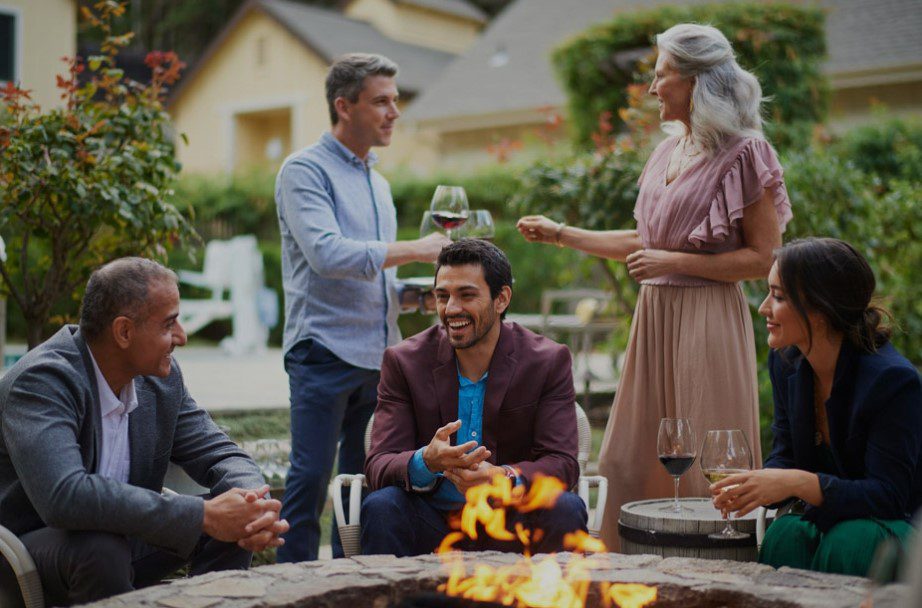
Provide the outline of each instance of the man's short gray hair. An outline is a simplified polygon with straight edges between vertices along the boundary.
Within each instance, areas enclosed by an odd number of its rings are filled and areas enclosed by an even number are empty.
[[[352,53],[338,57],[328,71],[326,82],[326,94],[332,125],[338,124],[338,116],[335,106],[335,99],[342,97],[353,103],[357,101],[364,86],[365,79],[370,76],[378,76],[395,77],[398,72],[398,65],[382,55],[359,53]]]
[[[101,336],[118,316],[127,316],[139,322],[147,318],[147,306],[151,286],[163,282],[177,283],[177,274],[155,261],[138,257],[124,257],[106,264],[93,272],[88,282],[81,306],[79,327],[87,340],[93,340]]]

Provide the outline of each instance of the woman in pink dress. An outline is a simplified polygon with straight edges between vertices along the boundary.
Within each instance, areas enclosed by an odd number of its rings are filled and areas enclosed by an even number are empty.
[[[700,440],[708,429],[742,428],[751,444],[756,467],[761,461],[755,351],[751,315],[738,281],[766,277],[772,262],[772,251],[781,244],[781,234],[792,214],[776,153],[763,136],[760,114],[761,88],[756,78],[738,65],[727,37],[713,27],[682,23],[657,36],[658,57],[650,93],[658,98],[663,129],[671,135],[655,149],[641,174],[635,212],[637,230],[590,231],[561,224],[542,216],[523,216],[517,227],[527,240],[570,247],[587,253],[626,262],[631,276],[641,284],[620,381],[601,449],[599,470],[610,482],[601,536],[611,551],[619,550],[618,520],[622,503],[672,496],[673,482],[656,457],[658,423],[662,417],[689,418]],[[681,489],[684,496],[707,496],[708,485],[703,476],[692,473],[683,477]]]

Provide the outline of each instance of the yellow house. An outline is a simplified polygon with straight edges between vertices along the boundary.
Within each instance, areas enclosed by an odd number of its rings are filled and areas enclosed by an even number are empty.
[[[404,115],[404,128],[413,131],[419,153],[406,161],[415,170],[430,170],[436,167],[462,171],[491,163],[510,141],[526,144],[512,154],[514,160],[566,150],[569,144],[564,123],[547,124],[549,118],[566,120],[566,95],[555,76],[549,57],[554,48],[593,24],[611,19],[616,13],[640,10],[656,5],[694,3],[699,0],[581,0],[572,3],[555,0],[516,0],[491,22],[478,41],[470,50],[454,62],[438,81],[426,89]],[[861,2],[850,0],[808,0],[825,8],[828,57],[824,69],[832,88],[830,117],[833,127],[840,128],[867,121],[875,101],[883,102],[893,114],[922,116],[922,14],[919,0],[880,0]]]
[[[473,42],[486,16],[461,0],[355,0],[345,5],[343,13],[283,0],[250,0],[242,6],[192,70],[186,74],[170,99],[169,107],[177,132],[184,135],[188,143],[179,145],[178,155],[186,171],[197,173],[229,173],[277,166],[291,152],[314,142],[330,124],[324,89],[325,72],[335,56],[350,52],[371,52],[386,55],[400,65],[398,79],[403,107],[428,84],[436,80],[461,50]],[[394,145],[381,153],[384,164],[402,163],[415,149],[408,137],[398,131]]]
[[[56,86],[56,75],[66,73],[66,67],[60,58],[76,55],[77,9],[77,0],[0,0],[0,82],[13,81],[32,91],[32,99],[45,109],[60,104],[60,94]]]

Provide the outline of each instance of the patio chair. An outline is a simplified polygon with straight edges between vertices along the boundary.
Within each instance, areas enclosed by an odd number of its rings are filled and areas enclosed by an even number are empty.
[[[25,546],[15,534],[4,526],[0,525],[0,554],[3,558],[0,562],[0,606],[7,607],[44,608],[45,604],[43,591],[40,579],[33,560]]]
[[[350,557],[360,553],[360,513],[363,487],[366,481],[365,476],[360,474],[356,475],[341,474],[335,477],[330,487],[334,508],[334,514],[345,556]],[[598,538],[607,497],[607,479],[600,475],[585,475],[591,449],[591,429],[587,416],[579,404],[575,403],[578,431],[578,449],[577,458],[581,473],[577,486],[577,492],[590,514],[588,525],[589,533]],[[342,488],[345,484],[349,486],[349,517],[346,519],[342,497]],[[373,416],[366,427],[365,438],[366,454],[370,447],[371,435],[373,422]],[[590,506],[590,490],[593,486],[598,488],[595,509]]]
[[[610,293],[603,290],[593,289],[568,289],[564,290],[546,290],[542,292],[539,314],[508,313],[506,319],[532,330],[555,339],[561,338],[563,334],[568,334],[571,351],[574,353],[573,362],[575,369],[574,380],[582,386],[583,402],[589,403],[591,384],[599,379],[592,371],[589,364],[593,341],[598,336],[607,336],[618,327],[618,320],[607,314],[602,314],[610,305],[612,297]]]
[[[268,323],[264,323],[260,314],[260,299],[267,296],[263,283],[263,260],[254,235],[243,235],[225,241],[213,240],[206,245],[202,272],[182,270],[178,273],[180,283],[201,288],[212,292],[209,298],[192,299],[188,298],[180,300],[180,321],[189,335],[195,333],[213,321],[223,319],[231,319],[233,328],[232,335],[222,340],[221,347],[231,354],[245,354],[264,349],[268,338]],[[225,299],[225,293],[229,293],[229,299]]]

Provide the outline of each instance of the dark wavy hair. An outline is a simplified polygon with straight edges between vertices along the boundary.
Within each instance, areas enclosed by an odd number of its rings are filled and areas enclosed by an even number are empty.
[[[442,249],[437,259],[435,277],[442,266],[455,266],[471,264],[478,265],[483,269],[485,280],[490,290],[491,298],[495,300],[504,286],[512,287],[513,280],[510,262],[505,254],[499,247],[485,240],[470,238],[463,238],[448,245]],[[506,312],[501,313],[501,319],[505,318]]]
[[[890,313],[872,303],[876,282],[872,269],[865,258],[851,245],[835,238],[806,238],[793,241],[775,251],[778,272],[785,294],[807,327],[808,343],[812,348],[813,334],[808,318],[808,311],[821,314],[832,329],[842,333],[847,340],[860,350],[871,353],[888,341],[891,335],[889,324]]]

